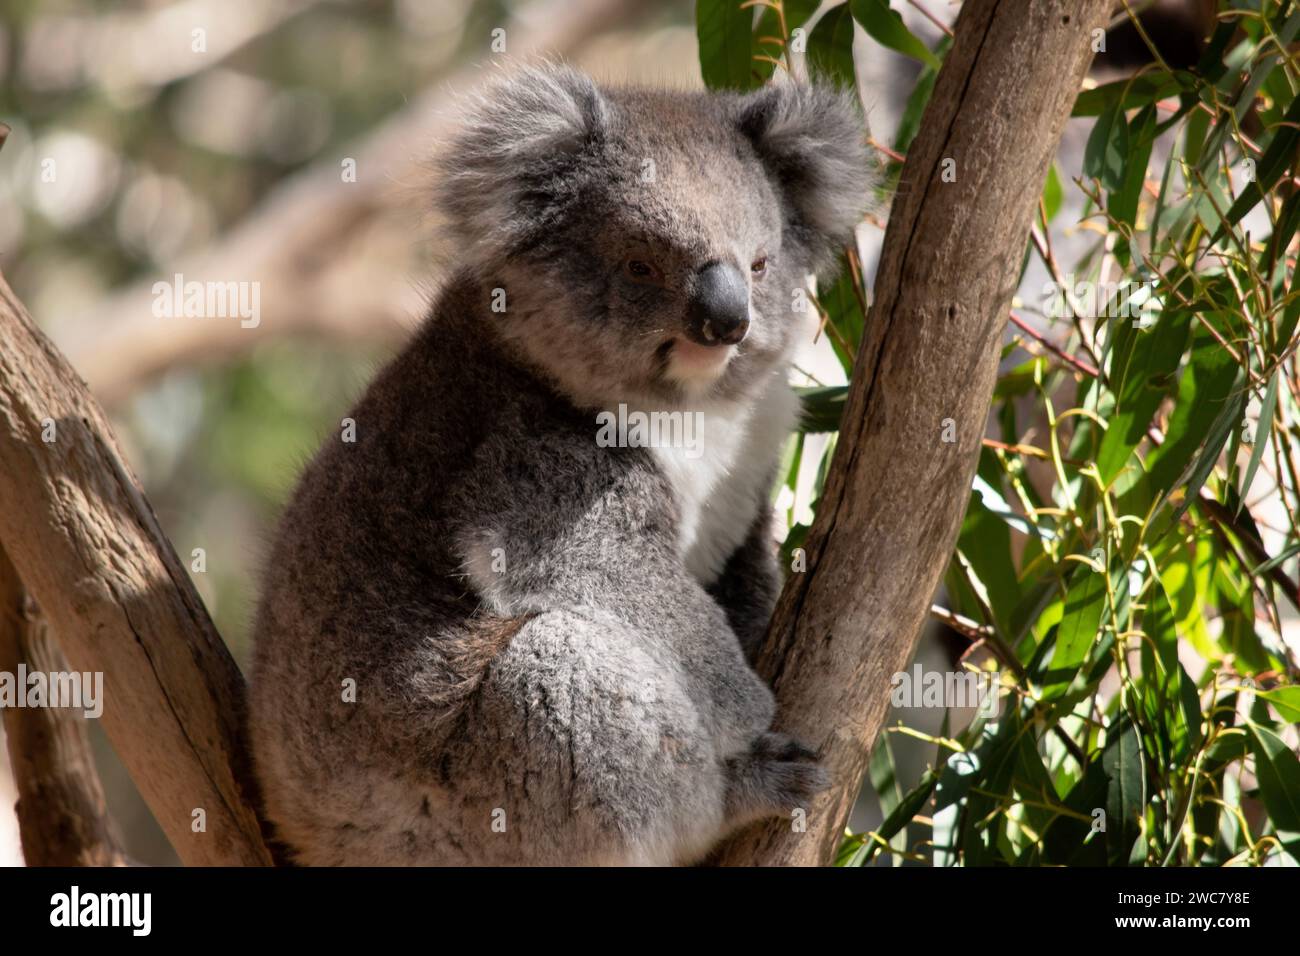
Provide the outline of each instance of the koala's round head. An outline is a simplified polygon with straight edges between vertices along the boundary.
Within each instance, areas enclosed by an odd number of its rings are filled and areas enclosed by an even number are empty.
[[[805,276],[831,266],[869,203],[872,170],[860,107],[851,92],[792,84],[772,85],[747,95],[602,88],[572,68],[549,66],[527,69],[497,84],[479,99],[459,137],[443,155],[437,199],[459,250],[484,282],[504,290],[505,311],[494,317],[503,336],[580,403],[596,405],[622,400],[663,401],[741,397],[769,373],[784,369],[798,336],[810,326],[803,291]]]

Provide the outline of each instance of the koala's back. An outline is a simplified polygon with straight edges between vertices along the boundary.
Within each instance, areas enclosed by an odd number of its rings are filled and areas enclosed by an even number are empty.
[[[476,455],[488,436],[542,410],[547,400],[482,344],[467,319],[478,312],[469,283],[449,289],[434,315],[407,348],[380,374],[350,413],[355,440],[345,442],[342,430],[329,437],[304,472],[278,527],[268,559],[256,619],[250,720],[255,756],[269,816],[304,863],[382,861],[402,858],[360,825],[380,806],[421,814],[431,812],[428,781],[441,754],[426,728],[453,722],[485,673],[487,662],[511,635],[513,623],[486,611],[465,582],[454,542],[464,501],[472,501]],[[422,783],[402,778],[400,767]]]

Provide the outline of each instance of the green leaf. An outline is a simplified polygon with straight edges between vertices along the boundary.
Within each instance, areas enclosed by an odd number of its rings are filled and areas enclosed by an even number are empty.
[[[1117,352],[1113,358],[1110,376],[1117,394],[1116,404],[1097,455],[1097,464],[1103,483],[1109,485],[1124,467],[1132,451],[1145,436],[1153,416],[1162,401],[1177,382],[1174,375],[1187,344],[1191,313],[1184,308],[1163,310],[1156,324],[1150,329],[1133,331],[1127,336],[1128,350]]]
[[[1290,723],[1300,724],[1300,686],[1292,685],[1265,691],[1257,691],[1256,696],[1265,700],[1272,704],[1277,710],[1282,719]]]
[[[1279,214],[1275,228],[1268,241],[1260,263],[1261,272],[1266,275],[1271,274],[1276,264],[1283,256],[1292,238],[1300,228],[1300,191],[1292,193],[1285,201]],[[1276,358],[1279,350],[1275,347],[1271,352]]]
[[[938,777],[933,771],[926,771],[917,786],[902,798],[894,809],[883,821],[875,833],[887,842],[893,839],[912,819],[921,809],[934,791]],[[870,841],[859,865],[864,865],[872,859],[880,849],[880,844],[875,841]]]
[[[1049,168],[1043,191],[1042,198],[1046,218],[1049,223],[1054,219],[1061,207],[1064,196],[1064,191],[1060,179],[1057,165],[1054,161]]]
[[[1053,532],[1047,528],[1041,528],[1013,508],[1000,491],[1001,483],[996,464],[991,467],[985,465],[986,461],[992,460],[992,455],[989,449],[981,449],[981,466],[972,482],[972,489],[978,499],[979,507],[994,515],[1004,524],[1019,533],[1031,536],[1053,538]],[[971,507],[977,507],[973,501]]]
[[[1056,641],[1048,671],[1043,677],[1043,697],[1048,700],[1058,697],[1070,686],[1080,666],[1086,658],[1100,630],[1107,603],[1107,571],[1094,571],[1090,566],[1079,564],[1071,577],[1063,617],[1056,634]]]
[[[1296,542],[1266,561],[1250,570],[1250,576],[1258,577],[1267,573],[1280,566],[1291,558],[1300,553],[1300,542]]]
[[[1018,763],[1022,758],[1021,747],[1026,736],[1033,745],[1033,726],[1026,724],[1019,708],[1013,708],[996,722],[985,726],[976,750],[954,755],[948,760],[935,795],[934,832],[936,866],[941,865],[941,848],[947,847],[959,852],[962,865],[977,866],[1004,863],[1013,857],[1004,847],[1007,818],[1002,805],[1012,797],[1012,782]],[[962,804],[946,807],[952,829],[947,833],[941,825],[941,809],[947,801],[958,801]]]
[[[1275,355],[1280,354],[1288,346],[1300,320],[1300,277],[1293,271],[1289,288],[1287,295],[1290,297],[1289,304],[1284,308],[1283,317],[1277,331],[1276,340]]]
[[[1119,188],[1108,197],[1108,210],[1114,219],[1132,229],[1136,221],[1137,211],[1155,136],[1156,118],[1154,105],[1143,108],[1135,118],[1130,131],[1129,142],[1122,161],[1122,179]],[[1129,259],[1127,244],[1117,243],[1116,252],[1121,264],[1127,266]]]
[[[1150,641],[1143,641],[1143,678],[1157,676],[1155,667],[1158,663],[1160,674],[1167,676],[1179,665],[1177,650],[1178,644],[1177,621],[1172,604],[1158,577],[1152,583],[1142,623],[1142,631]]]
[[[1217,559],[1212,538],[1203,536],[1196,541],[1193,553],[1189,555],[1187,549],[1169,542],[1162,546],[1160,557],[1159,583],[1170,602],[1175,615],[1177,632],[1180,638],[1189,641],[1198,653],[1207,660],[1216,661],[1222,656],[1211,638],[1202,605],[1211,601],[1212,571]]]
[[[1009,626],[1009,613],[1019,602],[1021,596],[1012,555],[1010,535],[1007,524],[986,507],[979,494],[975,492],[968,507],[958,541],[958,551],[966,557],[971,569],[988,596],[989,605],[996,609],[995,622],[1002,633],[1006,633]]]
[[[1261,797],[1281,843],[1296,861],[1300,863],[1300,761],[1283,740],[1274,731],[1250,721],[1247,726],[1251,736],[1252,752],[1255,759],[1255,769]]]
[[[1200,699],[1196,686],[1178,659],[1178,639],[1175,612],[1158,578],[1152,584],[1142,622],[1142,630],[1145,634],[1140,655],[1142,672],[1138,685],[1142,693],[1141,702],[1146,726],[1152,729],[1149,751],[1161,757],[1160,766],[1166,767],[1186,760],[1200,744],[1202,739]]]
[[[1121,80],[1082,91],[1076,99],[1072,113],[1075,117],[1098,116],[1118,106],[1123,109],[1131,109],[1175,95],[1188,84],[1185,74],[1150,73],[1137,76],[1130,80]]]
[[[1173,671],[1171,683],[1173,708],[1167,714],[1169,736],[1173,760],[1180,763],[1190,758],[1203,741],[1202,713],[1199,693],[1195,683],[1180,662]]]
[[[1247,392],[1243,390],[1226,403],[1207,434],[1204,447],[1197,458],[1193,460],[1185,481],[1185,497],[1173,515],[1171,520],[1176,521],[1199,497],[1201,488],[1216,464],[1220,453],[1230,437],[1236,434],[1247,403]]]
[[[1141,832],[1141,821],[1146,809],[1145,765],[1137,729],[1127,717],[1123,717],[1107,731],[1107,744],[1102,756],[1102,765],[1107,781],[1106,806],[1106,830],[1109,859],[1112,865],[1125,865]]]
[[[851,0],[850,4],[853,16],[869,35],[881,45],[919,61],[936,70],[940,67],[940,60],[927,46],[908,29],[899,13],[891,9],[887,0]]]
[[[837,431],[843,414],[848,393],[848,385],[800,387],[794,389],[801,400],[802,410],[799,422],[799,431],[803,434],[833,432]]]
[[[1146,461],[1147,477],[1153,492],[1168,496],[1222,411],[1242,377],[1241,369],[1232,357],[1206,329],[1198,327],[1192,339],[1192,349],[1186,366],[1178,381],[1178,390],[1173,411],[1168,420],[1163,443],[1149,454]]]
[[[1276,404],[1280,371],[1275,371],[1271,377],[1262,402],[1259,415],[1259,427],[1254,437],[1254,443],[1248,465],[1241,482],[1237,510],[1239,514],[1252,484],[1266,447]]]
[[[880,733],[872,752],[869,765],[869,777],[880,801],[882,812],[886,816],[896,808],[903,796],[898,780],[889,733]]]
[[[1197,72],[1204,76],[1211,82],[1217,82],[1229,68],[1223,63],[1223,54],[1239,28],[1235,20],[1226,18],[1220,22],[1205,49],[1196,67]]]
[[[1123,185],[1125,161],[1129,151],[1129,130],[1122,106],[1117,101],[1101,114],[1093,128],[1086,145],[1083,166],[1085,176],[1099,179],[1107,191],[1119,190]]]
[[[1044,865],[1087,866],[1104,866],[1106,862],[1105,833],[1093,833],[1092,823],[1061,815],[1044,834],[1044,852],[1039,862]],[[1105,807],[1108,780],[1098,759],[1089,763],[1082,777],[1064,798],[1064,805],[1077,813],[1096,819],[1096,811]]]
[[[846,254],[840,257],[840,265],[835,282],[818,290],[817,301],[826,316],[826,323],[834,331],[826,333],[832,347],[847,377],[851,378],[853,365],[859,348],[865,324],[862,307],[855,288],[851,267]]]
[[[731,89],[748,90],[760,85],[761,79],[755,75],[752,65],[754,12],[752,8],[741,8],[742,0],[696,0],[696,27],[702,76],[706,85],[712,89]]]
[[[851,88],[856,85],[853,52],[854,20],[848,3],[843,3],[828,10],[818,21],[809,37],[806,51],[810,72],[815,76],[819,76]]]
[[[1177,164],[1172,156],[1165,163],[1165,168],[1161,178],[1161,183],[1153,210],[1151,223],[1149,229],[1153,242],[1153,248],[1158,249],[1167,243],[1171,244],[1177,237],[1170,234],[1162,233],[1160,226],[1170,199],[1170,187]]]

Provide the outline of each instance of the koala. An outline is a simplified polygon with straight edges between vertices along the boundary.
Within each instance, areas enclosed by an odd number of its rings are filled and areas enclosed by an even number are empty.
[[[815,317],[795,306],[807,276],[831,266],[867,207],[872,175],[860,105],[852,92],[788,81],[743,94],[600,86],[570,67],[542,64],[500,79],[470,106],[464,126],[436,165],[435,202],[461,258],[423,324],[352,409],[353,441],[331,436],[305,469],[274,535],[255,618],[249,733],[267,817],[301,865],[684,865],[700,862],[735,827],[802,807],[828,780],[813,751],[772,728],[774,696],[750,666],[781,585],[770,523],[770,497],[782,445],[797,423],[798,402],[787,383],[793,352]],[[601,424],[640,415],[698,424],[698,442],[598,441]]]

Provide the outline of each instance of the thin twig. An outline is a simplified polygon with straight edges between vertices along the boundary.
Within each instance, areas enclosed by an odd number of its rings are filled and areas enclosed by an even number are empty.
[[[941,20],[917,0],[908,0],[908,3],[917,10],[939,29],[951,39],[954,35],[950,27]]]
[[[1077,370],[1091,377],[1097,377],[1101,374],[1098,369],[1070,355],[1054,344],[1013,312],[1009,312],[1009,317],[1014,324],[1049,351]]]

